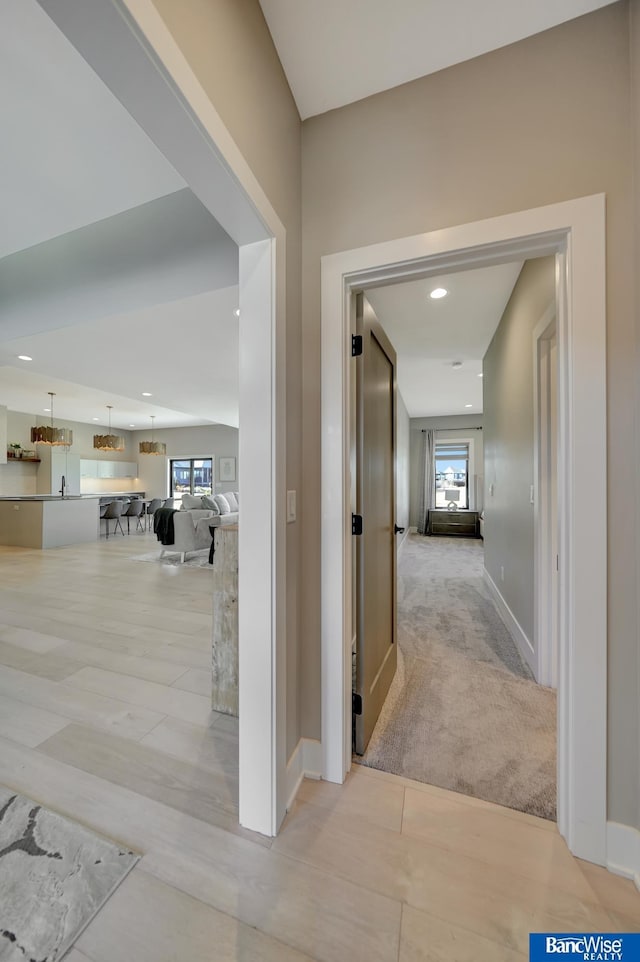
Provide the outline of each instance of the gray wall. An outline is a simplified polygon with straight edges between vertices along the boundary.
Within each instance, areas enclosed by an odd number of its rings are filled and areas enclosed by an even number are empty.
[[[469,61],[306,121],[303,126],[303,450],[304,532],[302,727],[305,735],[318,737],[320,730],[320,267],[322,255],[601,192],[607,195],[607,286],[608,462],[610,473],[635,478],[637,440],[633,402],[638,384],[633,242],[632,143],[634,119],[631,109],[629,5],[622,1]],[[609,818],[628,825],[638,824],[638,787],[639,781],[637,548],[636,529],[613,497],[608,505],[609,775],[608,780]]]
[[[636,173],[635,188],[635,265],[640,257],[640,185],[636,174],[640,169],[640,0],[632,0],[630,5],[631,23],[632,104],[634,141],[633,146],[633,168]],[[622,706],[615,704],[610,707],[611,716],[615,721],[616,728],[620,728],[626,723],[629,712],[628,704],[633,684],[630,681],[627,691],[623,692],[624,702]],[[640,652],[638,653],[637,684],[635,703],[635,718],[630,725],[640,733]],[[640,343],[640,271],[635,270],[635,293],[637,342]],[[640,758],[639,758],[636,789],[637,809],[636,825],[640,828]],[[636,377],[636,422],[640,424],[640,378]],[[640,546],[640,499],[636,497],[636,541]],[[636,567],[635,594],[640,606],[640,562]],[[637,469],[636,477],[640,477],[640,444],[636,456]],[[624,764],[624,759],[620,758],[620,764]],[[637,749],[640,757],[640,743]],[[640,624],[640,612],[637,623]]]
[[[139,462],[137,445],[134,441],[132,432],[118,429],[117,433],[125,439],[125,449],[120,452],[107,453],[96,451],[93,447],[93,435],[99,433],[108,433],[106,425],[97,423],[91,424],[60,419],[55,417],[55,426],[73,429],[73,444],[70,449],[70,453],[85,459]],[[0,465],[0,495],[24,495],[35,494],[37,489],[37,471],[48,471],[46,460],[47,448],[40,450],[45,456],[42,465],[14,462]],[[30,429],[36,424],[48,423],[50,415],[43,413],[38,415],[20,412],[7,411],[7,435],[8,443],[20,443],[25,450],[36,448],[30,440]],[[118,492],[116,491],[142,490],[138,483],[129,479],[104,479],[91,485],[83,484],[82,490]],[[49,490],[51,486],[48,482],[42,490]]]
[[[396,525],[406,528],[409,526],[410,498],[410,421],[408,413],[399,390],[397,396],[397,407],[396,430],[397,434],[396,455]]]
[[[301,120],[257,0],[153,0],[154,4],[286,229],[287,421],[286,425],[287,489],[298,491],[298,523],[287,525],[286,563],[287,617],[287,692],[286,715],[288,755],[293,751],[303,730],[299,715],[308,701],[307,688],[319,686],[319,678],[314,675],[301,685],[300,578],[303,557],[318,550],[319,542],[305,536],[302,554],[302,515],[307,494],[301,479],[302,384],[301,341]],[[307,670],[313,671],[315,664],[306,658]],[[317,728],[312,732],[303,732],[319,737]]]
[[[555,297],[555,268],[554,257],[526,261],[483,362],[484,449],[485,453],[485,567],[529,640],[533,643],[534,597],[534,507],[531,503],[530,488],[534,481],[533,330]],[[504,581],[500,569],[504,567]]]
[[[173,457],[214,457],[215,491],[238,490],[239,471],[238,454],[238,429],[225,425],[212,425],[154,430],[154,438],[167,443],[167,457],[139,454],[139,440],[151,440],[151,431],[130,431],[117,429],[117,433],[125,438],[125,449],[121,452],[106,453],[97,451],[93,448],[94,433],[107,433],[105,425],[68,421],[56,418],[55,425],[73,429],[73,442],[70,453],[86,459],[131,461],[138,463],[138,479],[94,479],[82,481],[81,490],[86,493],[129,491],[145,491],[148,496],[166,498],[168,494],[168,458]],[[13,463],[0,464],[0,495],[35,494],[37,471],[47,469],[44,460],[42,465]],[[36,420],[35,415],[7,411],[8,443],[19,442],[25,448],[33,447],[30,442],[30,431]],[[236,482],[219,482],[219,458],[225,456],[236,457]],[[41,420],[38,415],[38,423],[46,422],[48,415],[43,415]]]
[[[137,461],[141,488],[150,497],[166,498],[169,494],[168,479],[169,458],[214,457],[215,493],[238,490],[239,473],[238,452],[238,429],[225,425],[207,425],[202,426],[154,430],[154,440],[165,442],[167,446],[167,456],[137,454]],[[219,481],[219,457],[236,457],[236,481],[227,483]],[[131,432],[135,440],[135,448],[138,452],[138,441],[151,440],[151,431],[141,432]]]
[[[411,418],[410,426],[410,525],[417,528],[419,524],[420,488],[421,462],[422,458],[422,431],[432,427],[436,432],[436,439],[447,437],[459,438],[472,437],[474,442],[474,459],[475,489],[479,496],[480,503],[473,506],[479,510],[481,506],[481,495],[483,468],[483,433],[481,429],[484,421],[482,415],[455,415],[429,418]]]

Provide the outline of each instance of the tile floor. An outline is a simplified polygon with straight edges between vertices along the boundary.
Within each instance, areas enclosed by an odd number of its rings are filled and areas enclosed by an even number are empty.
[[[344,786],[305,781],[277,840],[243,831],[237,824],[237,730],[235,720],[208,711],[207,687],[210,650],[210,570],[128,562],[128,557],[154,549],[151,535],[132,535],[90,545],[46,551],[0,548],[0,782],[144,854],[142,860],[76,942],[67,962],[176,962],[235,962],[307,960],[381,962],[500,962],[526,958],[529,930],[640,930],[640,895],[631,883],[572,857],[552,823],[357,765]]]

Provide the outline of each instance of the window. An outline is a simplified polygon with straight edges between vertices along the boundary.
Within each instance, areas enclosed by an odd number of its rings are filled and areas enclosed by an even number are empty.
[[[456,443],[452,442],[440,443],[436,442],[435,449],[435,508],[445,508],[454,503],[458,509],[466,509],[470,508],[469,499],[469,442]]]
[[[202,495],[212,495],[213,458],[193,459],[170,459],[170,496],[174,498],[174,506],[179,508],[183,494]]]

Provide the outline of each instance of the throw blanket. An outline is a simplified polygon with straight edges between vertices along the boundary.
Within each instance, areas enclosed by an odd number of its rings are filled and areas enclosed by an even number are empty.
[[[174,515],[177,509],[167,508],[158,508],[154,514],[154,532],[158,539],[163,545],[173,545],[175,540],[174,525]]]

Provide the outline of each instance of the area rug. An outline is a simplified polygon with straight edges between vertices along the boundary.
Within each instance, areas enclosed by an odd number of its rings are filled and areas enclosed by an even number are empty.
[[[132,561],[158,563],[166,565],[205,568],[212,568],[208,561],[209,555],[209,548],[199,552],[189,553],[184,562],[180,562],[180,555],[177,553],[172,553],[166,554],[161,557],[159,551],[152,552],[142,555],[130,557],[128,560]]]
[[[29,799],[0,786],[0,961],[5,962],[53,962],[60,959],[138,860],[139,856],[100,837],[85,828],[46,809]]]
[[[548,819],[556,818],[556,691],[537,685],[487,593],[482,579],[483,559],[482,541],[432,537],[410,536],[401,552],[398,569],[398,671],[361,764],[487,800]]]

